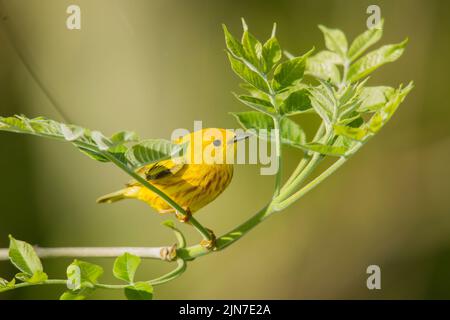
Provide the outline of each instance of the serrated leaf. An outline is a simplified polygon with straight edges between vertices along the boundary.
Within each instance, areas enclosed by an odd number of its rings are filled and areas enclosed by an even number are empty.
[[[289,145],[296,146],[304,144],[306,140],[306,136],[302,128],[295,122],[288,118],[283,118],[281,121],[280,125],[281,133],[281,142]]]
[[[358,112],[353,112],[344,118],[339,120],[337,124],[338,125],[342,125],[351,127],[356,128],[360,127],[364,122],[363,118],[361,116]]]
[[[125,290],[125,294],[128,300],[152,300],[153,298],[153,287],[149,284],[145,282],[138,282],[132,286],[126,287]]]
[[[269,93],[269,88],[266,81],[264,79],[257,71],[258,70],[253,70],[247,65],[242,61],[234,57],[229,53],[228,54],[229,60],[231,64],[233,70],[239,77],[253,86],[258,89],[264,92]]]
[[[244,30],[242,37],[242,45],[244,53],[244,59],[248,61],[251,64],[257,69],[264,72],[263,68],[262,51],[263,50],[262,45],[248,30]]]
[[[362,57],[353,64],[351,66],[348,73],[348,78],[350,82],[355,82],[362,78],[367,76],[381,66],[387,63],[392,62],[396,60],[402,55],[408,41],[407,39],[402,42],[398,44],[386,45],[378,49],[373,51]]]
[[[269,131],[274,129],[274,124],[273,119],[269,116],[260,112],[252,111],[244,112],[231,113],[237,120],[243,128],[248,129],[262,130],[267,130],[267,133],[271,133]],[[291,120],[287,118],[282,118],[280,125],[280,131],[281,139],[282,143],[294,146],[299,145],[304,143],[305,139],[305,133],[298,124]],[[261,138],[265,138],[260,135],[258,136]]]
[[[123,159],[123,150],[119,152],[116,145],[108,138],[98,131],[94,131],[74,125],[65,124],[42,117],[31,119],[24,116],[16,116],[12,117],[0,117],[0,131],[5,131],[26,134],[69,142],[76,146],[80,151],[95,160],[103,162],[110,162],[102,153],[107,150],[114,154],[119,160]],[[114,139],[127,139],[126,143],[135,136],[128,133],[123,132],[113,136]],[[120,142],[124,143],[125,141]]]
[[[265,62],[265,73],[270,72],[275,65],[281,60],[282,56],[282,51],[277,39],[274,37],[272,37],[264,43],[262,51],[262,55]]]
[[[247,83],[240,83],[239,86],[243,89],[247,91],[250,95],[250,96],[258,98],[262,100],[270,101],[269,100],[269,96],[265,93],[261,91],[253,86]]]
[[[333,146],[337,147],[341,147],[348,151],[345,152],[345,156],[348,156],[352,154],[354,149],[353,148],[358,142],[349,138],[342,136],[338,136],[335,141],[334,140]]]
[[[333,125],[334,132],[336,135],[340,135],[348,138],[354,140],[361,141],[365,139],[369,133],[369,131],[364,126],[362,127],[352,127],[339,125],[335,125],[334,127]]]
[[[222,25],[224,32],[226,44],[227,49],[235,56],[238,57],[243,57],[243,48],[241,43],[228,31],[228,30],[225,24]]]
[[[42,264],[33,247],[29,244],[23,241],[17,240],[10,235],[9,258],[13,265],[22,272],[31,276],[37,272],[42,272],[43,270]]]
[[[274,75],[272,83],[273,89],[279,92],[288,87],[294,85],[298,81],[302,79],[304,74],[306,63],[307,57],[311,54],[313,50],[312,50],[302,56],[293,58],[282,63],[277,66],[274,72]]]
[[[269,101],[255,97],[251,96],[241,95],[235,95],[238,100],[248,106],[258,111],[264,112],[266,113],[270,113],[274,114],[275,110],[273,106]]]
[[[359,98],[363,101],[361,105],[358,109],[358,112],[374,112],[386,104],[386,103],[395,92],[394,88],[386,86],[377,86],[375,87],[367,87],[363,88]]]
[[[410,83],[408,86],[403,89],[401,88],[396,91],[385,105],[376,112],[367,123],[367,126],[370,131],[374,133],[378,132],[390,119],[411,90],[412,90],[414,84]]]
[[[379,24],[367,30],[363,33],[356,37],[352,43],[348,52],[348,54],[350,61],[354,61],[356,59],[362,54],[371,46],[380,40],[382,36],[383,32],[383,26],[384,22],[382,18]]]
[[[336,119],[338,115],[337,104],[334,92],[330,85],[326,82],[319,80],[322,83],[318,86],[309,88],[310,95],[310,99],[312,107],[316,112],[322,119],[327,126],[330,126]]]
[[[343,59],[347,56],[348,45],[347,40],[345,34],[341,30],[328,28],[322,25],[319,25],[319,28],[322,32],[324,34],[325,44],[328,49],[340,55]]]
[[[307,89],[299,89],[301,90],[291,92],[281,105],[280,109],[282,114],[291,115],[305,112],[311,109],[311,102],[309,98],[309,93]]]
[[[265,114],[255,111],[248,111],[246,112],[241,112],[231,113],[237,120],[243,128],[248,129],[254,129],[259,130],[263,129],[270,130],[274,128],[273,119],[269,116]]]
[[[129,163],[136,167],[141,167],[145,165],[169,158],[173,156],[182,152],[184,146],[179,144],[175,144],[167,140],[161,139],[147,139],[149,140],[144,140],[136,144],[129,148],[125,154],[125,156]]]
[[[342,59],[335,53],[325,50],[307,59],[306,65],[305,74],[313,76],[326,81],[331,81],[335,85],[339,84],[340,78],[340,74],[339,70],[336,65],[342,63]]]
[[[125,281],[129,283],[133,283],[134,279],[135,273],[141,262],[141,258],[135,255],[127,253],[124,254],[116,258],[113,269],[113,273],[115,277],[121,280]]]
[[[90,263],[78,260],[74,260],[74,262],[68,266],[67,271],[67,275],[68,281],[67,285],[70,290],[73,291],[79,290],[83,288],[93,288],[99,278],[103,273],[103,268],[97,265]]]

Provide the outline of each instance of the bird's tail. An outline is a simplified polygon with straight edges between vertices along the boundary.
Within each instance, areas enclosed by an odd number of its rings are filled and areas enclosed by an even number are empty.
[[[119,191],[105,195],[97,199],[97,203],[111,203],[116,202],[122,200],[126,198],[125,194],[125,190],[119,190]]]

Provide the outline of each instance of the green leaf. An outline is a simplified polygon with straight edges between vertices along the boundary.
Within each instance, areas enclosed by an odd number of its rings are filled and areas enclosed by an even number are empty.
[[[268,95],[251,85],[247,83],[242,83],[238,85],[245,90],[253,97],[259,98],[259,99],[268,101],[270,99]]]
[[[102,155],[102,152],[108,150],[120,159],[124,159],[123,155],[125,147],[124,145],[121,150],[117,148],[117,144],[134,141],[136,134],[124,131],[114,135],[111,139],[107,138],[98,131],[94,131],[74,125],[70,125],[62,123],[42,117],[31,119],[24,116],[17,116],[11,117],[0,117],[0,131],[5,131],[26,134],[70,142],[78,148],[83,153],[95,160],[103,162],[110,161]]]
[[[255,111],[248,111],[246,112],[233,112],[231,113],[237,120],[243,128],[247,129],[251,129],[262,130],[260,129],[272,130],[274,127],[273,119],[269,116],[265,114]]]
[[[167,220],[161,223],[161,224],[169,228],[174,232],[175,236],[177,239],[179,248],[185,248],[186,246],[186,241],[184,236],[178,228],[177,228],[172,220]],[[176,258],[176,250],[173,250],[173,252],[169,258],[171,259],[171,260]]]
[[[403,89],[401,88],[396,91],[385,105],[376,112],[368,122],[367,125],[368,129],[373,133],[378,132],[390,119],[411,90],[414,86],[412,82],[408,86]]]
[[[7,279],[0,278],[0,293],[6,291],[13,289],[14,289],[15,285],[16,282],[14,278],[10,281],[6,280]]]
[[[300,126],[295,122],[288,118],[282,118],[280,125],[281,133],[281,139],[282,143],[297,147],[305,143],[306,139],[306,135]]]
[[[275,110],[273,106],[269,101],[255,97],[251,96],[241,95],[235,95],[235,96],[239,101],[252,108],[258,111],[260,111],[266,113],[270,113],[274,114]]]
[[[347,116],[337,122],[337,126],[338,125],[348,126],[354,128],[359,128],[364,122],[363,118],[361,117],[360,113],[354,111]]]
[[[144,140],[132,146],[125,154],[126,159],[135,167],[141,167],[148,164],[165,159],[167,159],[171,157],[181,153],[185,145],[175,144],[167,140],[161,139],[147,139],[149,140]]]
[[[369,53],[358,60],[350,67],[348,74],[348,79],[352,82],[358,81],[360,79],[365,77],[374,71],[381,66],[387,63],[392,62],[398,59],[403,53],[407,43],[409,39],[407,39],[402,42],[398,44],[386,45],[380,48]]]
[[[352,43],[348,52],[348,54],[350,61],[354,61],[356,59],[362,54],[371,46],[380,40],[382,36],[383,32],[383,26],[384,22],[382,18],[379,24],[370,29],[367,30],[356,38]]]
[[[275,65],[281,60],[282,56],[282,51],[277,39],[274,37],[272,37],[264,43],[262,51],[262,55],[265,63],[266,69],[265,67],[265,72],[270,72]]]
[[[84,288],[93,288],[97,282],[98,278],[103,274],[103,270],[100,266],[86,262],[78,260],[74,260],[74,262],[68,266],[67,271],[68,283],[67,285],[70,290],[75,291]]]
[[[16,278],[21,281],[33,284],[36,284],[44,282],[47,280],[48,280],[48,276],[45,272],[41,271],[37,271],[31,276],[25,273],[19,273],[15,275]]]
[[[15,267],[24,273],[31,276],[37,272],[42,272],[43,268],[41,262],[34,249],[31,245],[23,241],[18,240],[14,239],[11,235],[9,235],[10,241],[9,252],[9,256],[10,260]]]
[[[130,131],[121,131],[112,135],[110,139],[113,143],[114,145],[123,144],[129,142],[135,142],[139,141],[139,137],[136,132]]]
[[[226,44],[227,49],[235,56],[238,57],[243,57],[243,48],[240,42],[231,35],[226,26],[227,25],[222,25],[224,31]]]
[[[273,119],[269,116],[260,112],[252,111],[247,112],[243,112],[231,113],[237,120],[241,125],[244,129],[267,130],[268,135],[270,133],[269,131],[274,129],[274,124]],[[305,133],[298,124],[291,120],[287,118],[282,118],[280,125],[280,129],[281,139],[282,143],[287,144],[293,146],[297,146],[303,144],[305,140]],[[259,135],[260,138],[264,138],[263,136]],[[268,137],[270,139],[269,135]]]
[[[269,88],[265,79],[256,71],[258,70],[253,70],[247,65],[242,61],[236,58],[228,52],[229,61],[233,70],[239,77],[253,86],[258,89],[263,91],[263,92],[269,93]]]
[[[394,88],[387,86],[378,86],[374,87],[367,87],[363,88],[360,97],[362,101],[362,105],[358,108],[358,112],[374,112],[386,104],[386,103],[395,92]]]
[[[333,125],[334,132],[336,135],[340,135],[349,138],[353,140],[362,141],[366,138],[369,133],[369,131],[364,126],[362,127],[352,127],[339,125],[335,125],[334,127]]]
[[[262,64],[263,60],[262,59],[262,52],[263,48],[261,43],[251,34],[246,30],[244,30],[242,38],[242,45],[244,53],[244,59],[248,61],[252,65],[259,70],[263,72]]]
[[[125,294],[128,300],[152,300],[153,296],[153,288],[149,283],[143,282],[138,282],[132,286],[126,287],[125,290]]]
[[[345,155],[342,156],[348,156],[354,153],[353,148],[358,142],[349,138],[342,136],[337,136],[333,144],[334,147],[340,147],[346,150]]]
[[[319,29],[323,32],[325,40],[325,44],[328,49],[336,53],[341,57],[345,59],[347,55],[348,43],[345,34],[341,30],[328,28],[322,25],[319,25]]]
[[[342,63],[342,59],[335,53],[326,50],[320,52],[314,56],[307,59],[305,74],[313,76],[326,81],[331,81],[335,85],[339,84],[340,78],[340,73],[336,65]]]
[[[86,149],[82,147],[78,147],[79,150],[84,154],[90,158],[97,161],[102,162],[109,162],[110,160],[100,153],[95,151],[89,150],[91,149]]]
[[[117,258],[114,263],[113,272],[114,276],[118,279],[125,281],[129,283],[133,283],[135,274],[136,271],[141,262],[141,258],[132,254],[125,253]]]
[[[290,93],[288,97],[284,101],[281,105],[280,109],[282,114],[291,115],[305,112],[311,109],[311,103],[309,97],[309,93],[307,89],[301,89]]]
[[[314,49],[302,56],[293,58],[282,63],[278,65],[274,72],[274,77],[272,83],[273,88],[277,91],[281,91],[286,88],[293,85],[298,81],[302,79],[305,69],[307,59]]]
[[[316,112],[322,119],[327,126],[330,126],[336,120],[338,115],[337,104],[334,92],[329,83],[322,81],[319,86],[309,88],[311,105]]]
[[[7,286],[9,282],[9,281],[0,277],[0,288],[3,288]]]
[[[171,220],[166,220],[162,222],[162,225],[167,227],[171,229],[175,229],[176,228],[174,222]]]
[[[83,289],[75,291],[71,291],[69,290],[65,292],[61,295],[59,299],[62,300],[83,300],[87,299],[89,295],[91,295],[94,290],[92,289],[86,288],[84,289]]]
[[[348,150],[348,148],[344,146],[326,145],[318,143],[308,143],[302,147],[308,151],[316,152],[324,155],[335,156],[345,156],[345,155]]]

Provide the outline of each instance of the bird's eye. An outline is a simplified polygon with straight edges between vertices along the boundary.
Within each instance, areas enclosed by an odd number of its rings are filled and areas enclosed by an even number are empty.
[[[219,147],[221,144],[221,140],[217,139],[213,141],[213,145],[217,147]]]

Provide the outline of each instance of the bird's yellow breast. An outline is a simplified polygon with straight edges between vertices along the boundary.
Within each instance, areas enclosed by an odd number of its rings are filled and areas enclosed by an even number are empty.
[[[181,206],[186,209],[189,209],[192,213],[197,211],[212,201],[225,190],[231,181],[233,174],[233,165],[229,164],[188,164],[176,173],[156,180],[149,180],[150,183],[165,193]],[[127,188],[125,194],[127,197],[134,198],[144,201],[160,213],[173,213],[175,210],[156,194],[144,187],[138,185]]]

